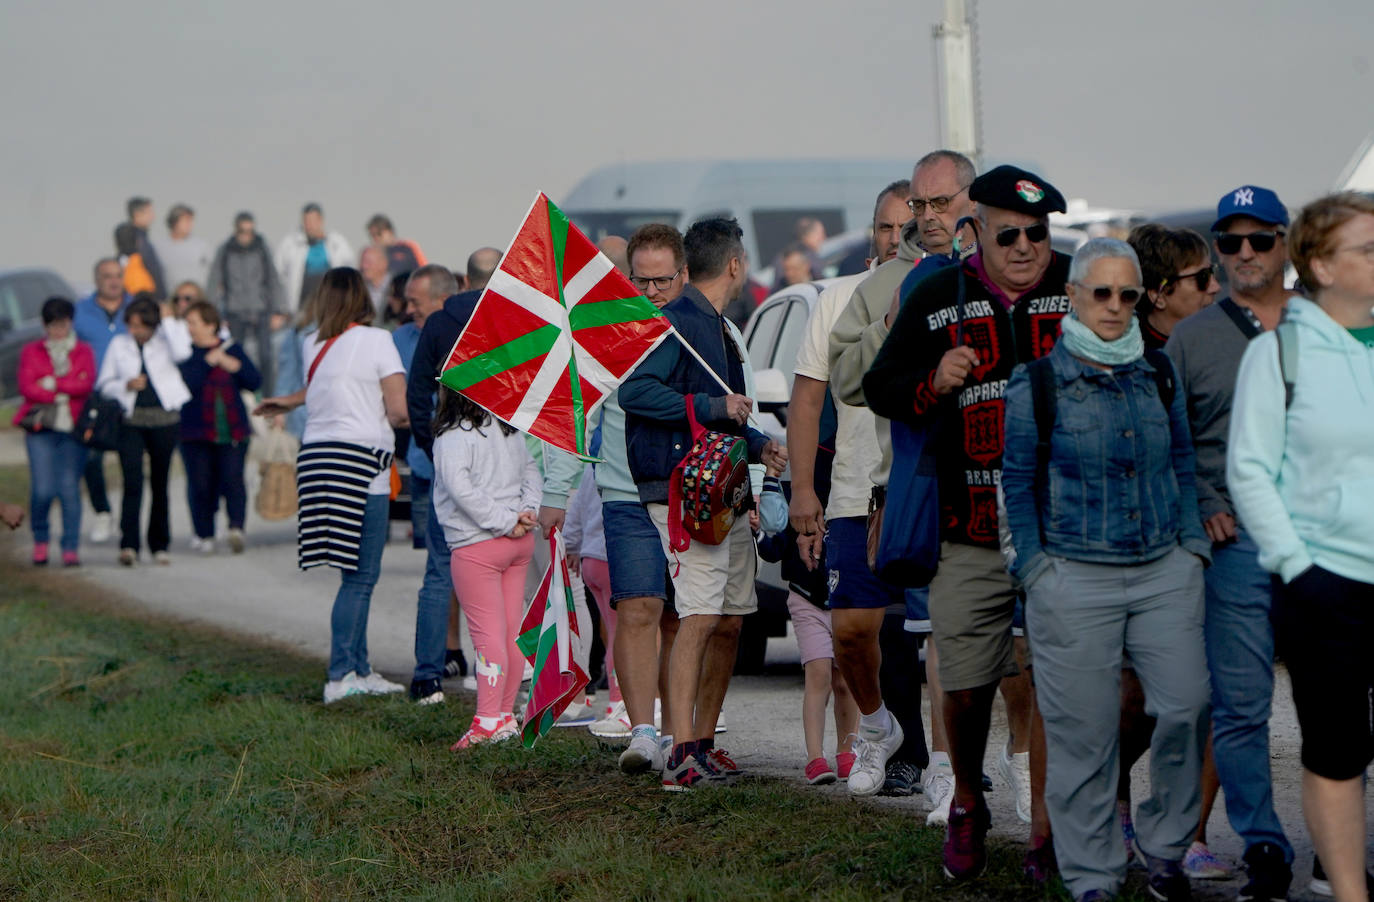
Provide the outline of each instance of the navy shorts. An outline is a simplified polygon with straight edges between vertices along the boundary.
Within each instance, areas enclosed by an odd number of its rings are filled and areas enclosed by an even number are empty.
[[[825,558],[828,570],[831,609],[873,609],[897,605],[905,609],[904,591],[881,581],[870,570],[867,560],[867,520],[861,516],[828,521],[825,539]]]
[[[603,502],[602,510],[611,588],[610,604],[614,608],[619,601],[626,598],[651,597],[669,601],[667,563],[658,531],[642,504],[635,502],[611,501]]]

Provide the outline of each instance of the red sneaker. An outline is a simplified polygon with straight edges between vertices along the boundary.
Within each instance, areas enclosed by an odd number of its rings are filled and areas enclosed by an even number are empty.
[[[47,564],[49,556],[48,549],[48,543],[44,542],[36,542],[33,547],[32,562],[35,566],[43,566]]]
[[[515,735],[513,719],[501,718],[496,726],[489,730],[482,727],[477,717],[474,717],[469,728],[464,734],[449,750],[458,751],[466,749],[478,744],[503,741]]]
[[[947,828],[947,836],[943,850],[943,865],[946,876],[955,880],[971,880],[981,875],[987,865],[986,836],[991,824],[990,813],[985,803],[981,799],[972,809],[965,809],[956,804],[951,805]]]
[[[848,752],[840,752],[836,754],[835,763],[835,767],[839,780],[847,780],[849,776],[856,759],[855,754]]]
[[[836,782],[836,774],[824,757],[813,758],[805,767],[805,778],[810,785],[826,785]]]

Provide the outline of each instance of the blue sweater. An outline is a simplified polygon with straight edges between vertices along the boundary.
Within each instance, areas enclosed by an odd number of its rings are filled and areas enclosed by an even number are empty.
[[[111,339],[116,335],[128,333],[123,314],[133,298],[126,294],[120,306],[114,314],[109,314],[99,304],[94,293],[75,304],[73,326],[79,339],[92,347],[98,372]]]

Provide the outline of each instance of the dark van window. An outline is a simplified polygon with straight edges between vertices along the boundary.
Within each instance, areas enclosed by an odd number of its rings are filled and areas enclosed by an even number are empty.
[[[829,237],[845,232],[845,220],[843,210],[839,208],[808,208],[764,209],[755,209],[752,215],[754,233],[759,259],[753,262],[756,267],[771,266],[776,256],[788,245],[796,240],[796,227],[800,219],[807,217],[820,219]]]
[[[612,235],[627,239],[640,227],[652,223],[660,223],[677,227],[681,214],[677,211],[667,210],[649,211],[566,211],[570,220],[594,242]]]

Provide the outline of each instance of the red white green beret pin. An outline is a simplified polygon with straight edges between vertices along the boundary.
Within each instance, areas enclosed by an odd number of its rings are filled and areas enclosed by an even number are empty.
[[[1036,203],[1042,200],[1045,196],[1045,192],[1040,186],[1029,180],[1022,179],[1016,182],[1015,187],[1016,193],[1029,203]]]

